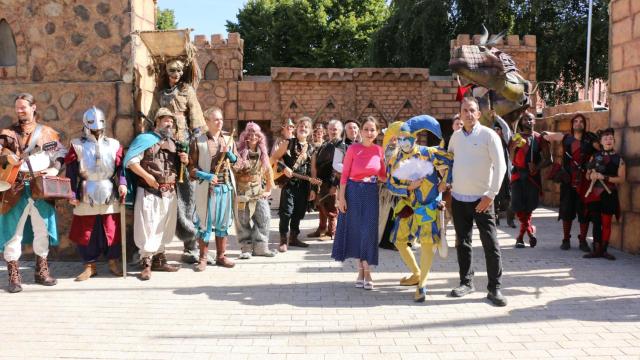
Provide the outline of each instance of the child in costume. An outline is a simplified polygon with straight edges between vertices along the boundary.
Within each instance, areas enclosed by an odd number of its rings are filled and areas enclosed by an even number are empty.
[[[590,219],[593,224],[593,233],[594,243],[592,252],[584,255],[584,258],[594,258],[603,257],[609,260],[615,260],[615,257],[607,252],[611,233],[611,226],[613,215],[619,218],[620,208],[617,186],[625,182],[626,172],[625,164],[620,154],[616,153],[613,148],[615,143],[613,128],[609,128],[599,132],[600,142],[602,150],[595,153],[588,164],[587,178],[591,181],[589,189],[585,195],[585,201]]]
[[[412,275],[401,281],[406,282],[418,280],[414,301],[419,302],[425,301],[426,291],[426,282],[432,263],[435,250],[445,239],[441,239],[441,231],[440,218],[442,193],[451,179],[451,175],[448,171],[452,164],[452,157],[439,147],[416,146],[416,134],[423,130],[428,130],[442,140],[441,129],[436,119],[427,115],[420,115],[410,119],[402,125],[401,131],[398,135],[398,144],[399,150],[391,157],[387,169],[387,186],[390,191],[401,197],[395,209],[396,217],[392,242],[402,242],[397,247],[404,263],[412,271]],[[421,244],[421,259],[419,267],[410,248],[402,243],[419,240]],[[444,171],[443,181],[439,177],[439,171]]]

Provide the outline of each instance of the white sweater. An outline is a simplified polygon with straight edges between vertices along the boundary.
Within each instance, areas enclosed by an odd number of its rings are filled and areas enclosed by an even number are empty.
[[[477,123],[470,134],[465,134],[464,130],[455,131],[450,140],[448,150],[454,154],[452,192],[465,196],[487,196],[493,199],[499,191],[506,170],[506,166],[501,141],[497,133],[492,129]]]

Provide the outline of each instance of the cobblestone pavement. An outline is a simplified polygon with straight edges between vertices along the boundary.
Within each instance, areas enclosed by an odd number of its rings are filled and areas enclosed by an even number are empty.
[[[428,285],[427,303],[417,304],[412,301],[414,289],[396,285],[405,270],[396,252],[381,249],[380,266],[374,271],[375,291],[354,288],[355,262],[337,263],[330,259],[331,241],[312,241],[310,248],[293,250],[275,257],[238,260],[235,269],[211,267],[204,273],[195,273],[189,266],[176,273],[154,273],[150,282],[137,281],[133,268],[126,280],[109,277],[105,264],[99,264],[99,276],[81,284],[72,280],[81,269],[80,263],[52,263],[53,274],[59,278],[58,286],[47,288],[33,284],[33,262],[23,262],[24,292],[17,294],[0,293],[0,358],[209,359],[432,359],[507,359],[542,358],[565,359],[640,359],[640,258],[613,250],[618,261],[581,259],[582,254],[575,246],[569,251],[559,251],[561,225],[555,221],[555,211],[541,208],[534,216],[539,230],[539,245],[534,249],[513,249],[515,228],[499,227],[499,238],[503,250],[504,274],[504,293],[510,302],[506,308],[492,307],[485,298],[486,276],[479,238],[475,237],[476,292],[464,298],[447,297],[451,288],[457,285],[458,271],[454,249],[447,259],[436,259]],[[313,229],[316,217],[311,215],[302,223],[306,233]],[[171,249],[171,259],[177,260],[181,246],[176,242]],[[0,284],[6,284],[6,266],[0,267]],[[453,245],[453,232],[450,226],[448,240]],[[273,219],[272,229],[277,229],[277,219]],[[232,255],[237,257],[238,251],[234,245]]]

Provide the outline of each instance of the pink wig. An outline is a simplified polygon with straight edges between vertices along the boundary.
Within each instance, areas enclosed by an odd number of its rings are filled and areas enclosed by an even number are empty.
[[[249,122],[246,126],[245,129],[239,136],[238,152],[242,161],[246,161],[248,158],[249,148],[247,144],[247,138],[249,131],[253,131],[258,137],[257,147],[260,151],[260,159],[263,165],[264,170],[270,168],[269,155],[267,150],[266,141],[266,137],[259,126],[259,125],[253,122]]]

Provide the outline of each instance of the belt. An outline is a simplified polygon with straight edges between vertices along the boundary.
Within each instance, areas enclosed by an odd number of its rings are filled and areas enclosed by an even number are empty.
[[[367,183],[377,183],[377,176],[371,176],[361,179],[356,179],[350,178],[349,180],[354,182]]]
[[[158,191],[162,192],[166,192],[175,191],[175,183],[160,183],[158,189]]]

